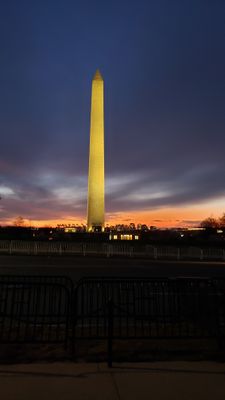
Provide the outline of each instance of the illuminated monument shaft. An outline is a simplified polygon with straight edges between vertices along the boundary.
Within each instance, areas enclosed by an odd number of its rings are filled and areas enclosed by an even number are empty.
[[[88,188],[88,208],[87,225],[88,231],[92,231],[98,228],[99,229],[104,230],[104,83],[100,72],[97,70],[92,82],[91,110],[90,129],[89,165]]]

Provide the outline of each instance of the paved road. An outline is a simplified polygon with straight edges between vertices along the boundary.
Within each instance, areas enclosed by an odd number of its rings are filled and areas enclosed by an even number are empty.
[[[83,277],[93,276],[116,277],[171,277],[178,276],[219,277],[225,277],[225,262],[208,262],[162,261],[157,261],[145,259],[115,257],[113,258],[94,257],[66,256],[32,256],[0,255],[0,274],[24,274],[28,275],[35,274],[41,275],[45,274],[50,275],[65,275],[71,277],[75,282]]]

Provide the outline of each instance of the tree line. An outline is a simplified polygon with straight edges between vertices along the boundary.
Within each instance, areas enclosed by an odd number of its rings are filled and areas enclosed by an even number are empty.
[[[206,228],[215,228],[213,229],[220,228],[225,229],[225,213],[222,213],[224,214],[220,217],[219,218],[209,217],[205,219],[201,222],[201,227]]]

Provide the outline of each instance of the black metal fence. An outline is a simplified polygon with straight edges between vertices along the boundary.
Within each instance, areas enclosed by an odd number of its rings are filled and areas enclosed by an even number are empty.
[[[225,280],[217,279],[189,279],[185,278],[167,279],[120,279],[84,279],[79,282],[74,292],[73,309],[74,342],[78,339],[108,339],[108,363],[112,365],[112,342],[116,339],[180,339],[203,338],[215,338],[220,347],[225,337]]]
[[[138,279],[124,278],[84,278],[74,287],[72,281],[68,278],[60,276],[0,276],[0,343],[63,343],[66,347],[68,343],[73,344],[80,339],[103,339],[108,341],[108,352],[109,366],[112,361],[112,344],[115,339],[162,339],[215,338],[220,346],[225,338],[225,280],[217,278],[210,279],[184,278],[169,279],[165,278],[142,278]]]
[[[46,276],[0,276],[0,342],[5,343],[59,343],[63,342],[66,346],[68,341],[69,323],[71,302],[71,298],[73,290],[73,285],[71,280],[65,277],[57,276],[50,277]]]

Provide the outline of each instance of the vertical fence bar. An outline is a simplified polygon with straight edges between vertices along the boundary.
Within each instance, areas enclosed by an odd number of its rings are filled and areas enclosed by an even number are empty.
[[[112,368],[113,349],[113,317],[114,306],[112,298],[110,298],[108,302],[108,367],[111,368]]]

